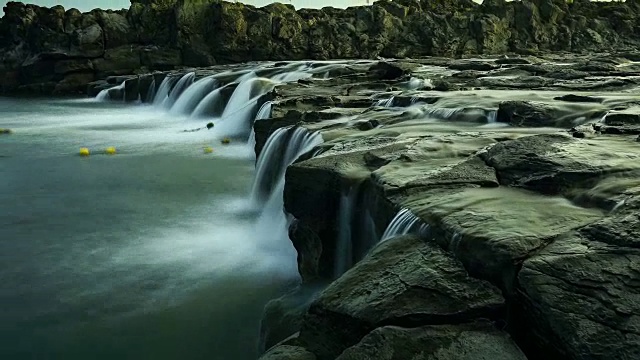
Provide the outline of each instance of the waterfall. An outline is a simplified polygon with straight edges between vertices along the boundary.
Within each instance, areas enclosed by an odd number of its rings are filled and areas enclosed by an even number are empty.
[[[156,81],[154,76],[148,89],[147,96],[145,100],[146,103],[153,103],[154,97],[155,99],[156,87]]]
[[[224,109],[222,115],[215,124],[215,129],[216,133],[221,133],[227,136],[249,136],[252,122],[255,118],[256,109],[259,98],[275,85],[271,80],[263,78],[250,78],[241,82],[236,88]]]
[[[422,109],[422,116],[426,118],[431,118],[441,120],[448,120],[454,115],[463,110],[459,108],[428,108],[426,109]]]
[[[173,114],[182,115],[190,115],[197,108],[201,101],[217,87],[217,82],[212,75],[197,81],[183,91],[172,106],[169,111]]]
[[[322,142],[322,137],[317,133],[312,133],[301,127],[288,127],[276,130],[270,137],[257,162],[256,176],[252,192],[254,197],[260,202],[255,205],[262,205],[262,211],[256,224],[256,233],[263,237],[262,246],[283,256],[283,261],[290,262],[284,266],[290,267],[293,273],[297,273],[296,251],[289,239],[288,232],[289,226],[293,218],[284,211],[284,201],[283,196],[285,185],[285,174],[286,168],[302,155],[308,152]],[[260,194],[256,194],[259,190],[263,190]]]
[[[272,81],[283,82],[292,82],[307,78],[312,77],[313,74],[304,70],[308,70],[308,65],[304,64],[293,67],[295,68],[291,71],[287,71],[276,75],[272,77]]]
[[[254,124],[256,122],[255,121],[267,119],[271,117],[272,109],[272,102],[270,101],[266,101],[260,108],[254,120]],[[248,139],[248,143],[253,149],[255,146],[256,141],[255,138],[255,131],[253,127],[252,128],[250,134],[249,141]]]
[[[353,266],[353,245],[352,226],[358,193],[358,186],[354,185],[343,191],[340,198],[338,214],[338,231],[336,239],[336,245],[334,257],[334,278],[338,278]]]
[[[221,92],[223,88],[222,87],[212,91],[208,94],[200,101],[192,112],[190,117],[200,117],[212,114],[218,101],[221,101]]]
[[[182,76],[175,85],[170,91],[167,97],[163,100],[162,105],[164,108],[169,109],[174,105],[182,93],[184,91],[193,84],[195,78],[195,74],[193,71]]]
[[[252,201],[256,204],[260,204],[264,203],[275,193],[279,193],[279,187],[284,188],[284,180],[286,169],[291,164],[300,156],[310,151],[322,142],[322,137],[317,133],[311,133],[303,127],[289,127],[279,128],[270,135],[257,161],[256,168],[256,174],[251,193]]]
[[[100,91],[95,98],[98,101],[104,102],[107,101],[125,101],[125,91],[126,81],[123,81],[120,85],[114,86],[110,88],[106,89]]]
[[[153,102],[153,106],[160,106],[168,98],[171,88],[176,81],[174,77],[167,75],[162,82],[159,88],[154,97]]]
[[[384,99],[378,100],[375,104],[375,106],[388,107],[392,107],[393,105],[395,96],[392,96],[388,99]]]
[[[492,110],[487,113],[487,123],[496,123],[497,121],[497,110]]]
[[[273,103],[270,101],[266,101],[260,108],[256,116],[255,120],[260,120],[267,119],[271,117]]]
[[[412,233],[423,235],[428,229],[428,225],[423,223],[420,219],[409,210],[407,208],[400,210],[390,223],[383,234],[380,241],[385,241],[391,238]]]

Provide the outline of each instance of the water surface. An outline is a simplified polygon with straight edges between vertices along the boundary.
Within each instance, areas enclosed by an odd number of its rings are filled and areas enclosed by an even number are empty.
[[[256,212],[249,208],[247,197],[254,171],[253,151],[244,144],[219,145],[207,131],[181,132],[202,126],[202,121],[177,117],[145,106],[112,105],[88,100],[21,100],[0,98],[0,128],[12,128],[15,134],[0,137],[0,359],[256,359],[259,324],[265,302],[278,294],[285,283],[295,280],[295,256],[287,239],[267,239],[256,224]],[[89,159],[76,156],[80,146],[92,149]],[[118,147],[118,154],[112,157],[101,153],[108,146]],[[214,146],[214,154],[203,154],[203,146]]]

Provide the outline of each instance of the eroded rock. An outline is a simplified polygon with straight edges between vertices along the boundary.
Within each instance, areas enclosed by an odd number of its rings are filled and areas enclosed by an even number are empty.
[[[376,359],[383,360],[406,359],[443,360],[467,360],[484,359],[509,360],[523,360],[528,359],[507,334],[498,330],[489,321],[478,321],[473,323],[453,325],[425,326],[411,329],[392,326],[378,328],[366,336],[356,345],[344,351],[336,360],[363,360]]]
[[[492,318],[498,317],[505,302],[498,289],[486,282],[469,277],[461,264],[434,244],[412,236],[406,236],[389,240],[379,245],[362,261],[327,288],[313,304],[304,320],[300,336],[300,342],[320,359],[333,359],[347,348],[354,345],[375,328],[386,325],[411,326],[434,324],[465,322],[479,317]]]
[[[637,240],[640,221],[635,213],[614,221],[606,220],[575,233],[559,239],[539,254],[526,261],[518,277],[520,294],[524,313],[533,326],[529,333],[540,342],[548,345],[541,350],[552,356],[566,356],[573,359],[585,359],[636,358],[640,352],[640,307],[640,284],[638,280],[640,257]]]

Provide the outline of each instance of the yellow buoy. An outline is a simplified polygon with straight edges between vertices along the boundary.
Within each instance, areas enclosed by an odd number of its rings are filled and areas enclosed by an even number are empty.
[[[230,144],[231,140],[230,138],[226,137],[222,139],[221,142],[223,144]]]
[[[211,147],[204,147],[203,150],[205,154],[209,154],[213,152],[213,148]]]
[[[112,155],[116,154],[116,148],[114,147],[108,147],[105,149],[105,153],[108,155]]]
[[[80,156],[84,156],[85,157],[90,155],[90,152],[88,148],[82,147],[84,148],[80,148],[79,154]]]

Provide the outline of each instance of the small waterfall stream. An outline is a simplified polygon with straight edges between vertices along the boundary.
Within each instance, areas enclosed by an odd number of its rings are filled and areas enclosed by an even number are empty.
[[[267,119],[271,117],[272,109],[272,103],[271,101],[267,101],[261,106],[256,115],[254,122],[257,121]],[[253,126],[249,136],[248,144],[253,148],[254,148],[256,143],[255,130],[254,132]]]
[[[170,76],[166,76],[160,85],[157,91],[153,100],[153,105],[158,107],[161,106],[168,97],[172,87],[176,81],[176,77]]]
[[[154,77],[149,87],[147,92],[147,96],[145,100],[146,103],[153,103],[154,97],[155,99],[156,89],[156,82],[155,77]]]
[[[311,133],[303,127],[285,127],[277,130],[268,138],[262,152],[258,158],[256,165],[256,171],[255,180],[252,187],[251,195],[252,201],[256,204],[263,204],[275,193],[277,193],[280,186],[284,187],[284,179],[286,168],[294,162],[298,157],[311,150],[316,146],[322,143],[322,137],[316,133]]]
[[[392,220],[381,237],[380,242],[399,236],[406,235],[410,233],[421,234],[428,230],[428,225],[423,223],[420,219],[409,210],[405,208],[400,210]]]
[[[215,107],[220,100],[221,102],[221,92],[224,88],[217,88],[208,94],[203,98],[199,102],[191,113],[191,117],[197,118],[200,117],[204,117],[214,112]]]
[[[228,136],[243,136],[248,137],[250,133],[252,124],[255,117],[259,98],[274,87],[275,83],[269,79],[252,77],[244,80],[239,83],[228,102],[220,118],[214,122],[218,131],[223,133]]]
[[[98,101],[124,101],[125,97],[125,87],[126,83],[124,80],[121,84],[107,89],[101,90],[95,98]],[[119,98],[113,98],[113,94],[117,94]]]
[[[162,106],[166,109],[170,109],[176,102],[182,93],[189,87],[193,84],[195,78],[195,74],[193,71],[182,76],[176,83],[170,91],[167,96],[162,102]]]
[[[375,104],[375,106],[386,107],[392,107],[394,103],[395,96],[391,96],[390,98],[386,99],[382,99],[378,100]]]
[[[178,115],[191,115],[205,97],[217,88],[218,83],[212,75],[201,79],[195,82],[184,91],[177,99],[170,109],[170,113]]]
[[[282,257],[282,264],[292,273],[298,274],[296,251],[289,239],[288,230],[292,217],[285,212],[283,195],[285,186],[285,176],[286,168],[294,162],[302,155],[310,151],[316,146],[323,142],[322,137],[317,133],[311,133],[302,127],[287,127],[276,130],[270,137],[257,162],[256,175],[253,186],[252,197],[255,205],[262,206],[262,210],[256,224],[256,233],[265,238],[263,245],[267,250],[277,251]]]
[[[358,193],[359,185],[353,185],[343,190],[340,198],[337,223],[337,231],[335,255],[334,268],[334,278],[338,278],[353,266],[353,237],[352,230]]]

